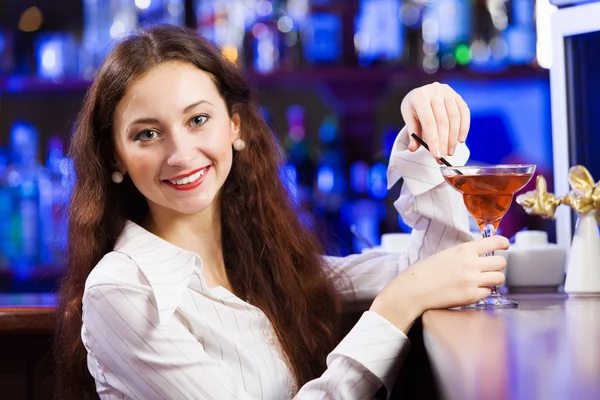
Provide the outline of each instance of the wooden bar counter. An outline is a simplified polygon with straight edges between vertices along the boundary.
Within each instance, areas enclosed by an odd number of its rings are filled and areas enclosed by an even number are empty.
[[[409,334],[412,346],[398,377],[391,399],[452,400],[600,400],[600,297],[570,298],[561,294],[508,296],[520,302],[520,308],[490,311],[471,311],[437,310],[428,311],[417,321]],[[54,297],[50,295],[0,295],[0,400],[44,400],[52,398],[52,379],[50,373],[51,338],[55,321]],[[346,329],[350,328],[368,304],[345,314]]]
[[[0,299],[0,400],[49,400],[53,398],[52,388],[51,365],[51,342],[55,321],[55,297],[51,294],[1,294]]]
[[[423,341],[440,397],[449,400],[585,400],[600,399],[600,297],[570,297],[560,294],[534,295],[507,296],[520,302],[520,308],[489,311],[477,310],[470,311],[434,310],[426,312],[422,319]]]

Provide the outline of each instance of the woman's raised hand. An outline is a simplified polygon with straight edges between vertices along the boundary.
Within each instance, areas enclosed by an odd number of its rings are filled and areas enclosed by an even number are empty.
[[[458,142],[464,143],[470,127],[470,110],[466,103],[459,94],[446,84],[435,83],[413,89],[406,95],[401,104],[401,112],[409,134],[415,133],[428,144],[431,154],[438,159],[448,155],[453,156]],[[418,149],[419,145],[415,139],[411,138],[409,150],[414,151]]]
[[[391,282],[375,299],[370,310],[376,312],[405,332],[409,329],[413,321],[426,310],[472,304],[490,295],[491,291],[490,286],[503,284],[504,278],[503,270],[507,264],[502,256],[480,257],[495,250],[503,250],[509,248],[509,241],[505,237],[496,235],[491,237],[462,244],[435,254],[411,266]]]

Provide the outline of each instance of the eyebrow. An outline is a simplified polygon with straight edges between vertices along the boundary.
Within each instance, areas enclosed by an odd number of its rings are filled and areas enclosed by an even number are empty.
[[[200,100],[196,102],[187,106],[183,111],[184,114],[190,111],[199,105],[204,103],[208,104],[213,107],[215,106],[207,100]]]
[[[129,124],[128,131],[133,125],[138,124],[157,124],[158,122],[157,118],[144,117],[143,118],[139,118],[133,121]],[[204,103],[208,104],[213,107],[215,106],[210,102],[206,100],[200,100],[196,102],[189,105],[183,109],[182,114],[186,114],[187,113],[199,105]]]

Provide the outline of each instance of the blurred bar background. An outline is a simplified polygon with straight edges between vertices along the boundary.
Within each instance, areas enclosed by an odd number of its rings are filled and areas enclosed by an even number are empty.
[[[553,166],[549,79],[550,53],[550,16],[555,9],[547,0],[143,0],[50,0],[24,1],[0,0],[0,292],[53,292],[64,266],[67,237],[67,209],[74,180],[72,163],[66,153],[73,124],[84,94],[104,56],[119,38],[138,27],[162,22],[191,27],[218,45],[224,55],[241,67],[258,90],[263,113],[289,155],[281,171],[298,203],[314,211],[317,221],[333,236],[327,251],[340,254],[362,251],[363,245],[351,233],[352,226],[372,244],[379,244],[382,233],[409,231],[392,205],[399,195],[399,187],[386,190],[387,159],[395,136],[403,124],[400,109],[401,100],[411,89],[435,81],[448,83],[463,96],[471,108],[472,120],[468,143],[472,153],[470,163],[535,163],[552,188]],[[555,240],[554,223],[530,217],[517,207],[512,207],[500,226],[500,233],[510,237],[523,228],[547,230],[551,241]],[[534,188],[534,179],[526,189]]]

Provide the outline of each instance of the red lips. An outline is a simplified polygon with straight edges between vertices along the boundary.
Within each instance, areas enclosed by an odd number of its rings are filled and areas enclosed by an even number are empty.
[[[204,174],[194,181],[184,184],[179,185],[171,183],[169,180],[162,181],[167,185],[176,190],[180,190],[184,191],[187,190],[191,190],[199,186],[203,181],[210,171],[210,166],[198,169],[192,172],[169,179],[172,180],[182,179],[188,177],[204,169],[205,169]]]

